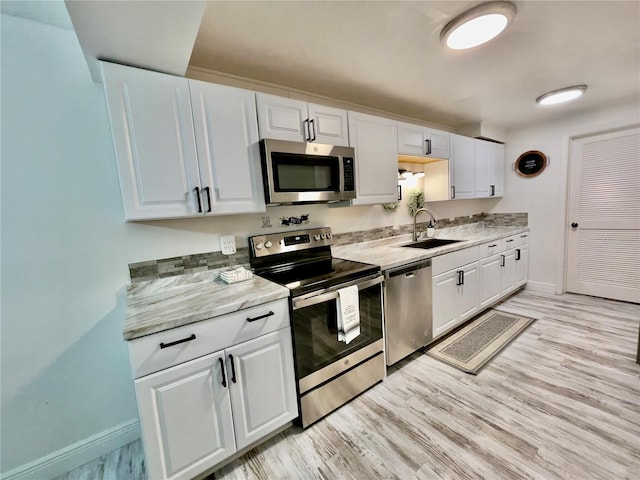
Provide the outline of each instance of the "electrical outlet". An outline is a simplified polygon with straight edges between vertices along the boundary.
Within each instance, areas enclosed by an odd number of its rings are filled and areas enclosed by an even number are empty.
[[[235,238],[233,235],[226,235],[220,237],[220,244],[222,253],[226,255],[230,255],[236,253],[236,249]]]

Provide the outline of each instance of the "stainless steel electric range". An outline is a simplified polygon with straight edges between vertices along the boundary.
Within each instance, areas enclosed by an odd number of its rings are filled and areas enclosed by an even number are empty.
[[[383,345],[382,275],[378,266],[331,257],[331,247],[333,240],[331,228],[325,227],[249,237],[250,262],[257,275],[287,287],[290,291],[290,306],[301,425],[305,428],[383,379],[385,372]],[[360,320],[360,334],[348,343],[338,339],[338,319],[337,300],[340,290],[353,285],[357,285]]]

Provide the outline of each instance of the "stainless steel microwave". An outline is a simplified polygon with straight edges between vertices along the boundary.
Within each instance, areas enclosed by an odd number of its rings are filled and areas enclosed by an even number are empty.
[[[353,148],[321,144],[296,142],[268,139],[260,141],[261,158],[265,200],[268,205],[307,203],[327,203],[356,198],[355,174],[355,153]]]

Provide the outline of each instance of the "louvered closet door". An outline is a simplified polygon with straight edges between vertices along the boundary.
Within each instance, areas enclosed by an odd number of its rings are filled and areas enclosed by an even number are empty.
[[[572,141],[569,206],[567,256],[567,291],[626,301],[640,302],[640,128],[620,131]]]

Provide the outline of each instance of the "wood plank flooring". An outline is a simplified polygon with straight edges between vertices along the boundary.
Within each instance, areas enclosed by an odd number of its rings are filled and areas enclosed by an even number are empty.
[[[539,319],[476,376],[466,374],[418,352],[395,366],[384,381],[308,429],[289,429],[211,475],[209,480],[264,479],[542,479],[611,480],[640,478],[640,365],[635,363],[640,315],[640,305],[570,294],[555,296],[523,291],[503,302],[499,308]],[[99,479],[144,480],[139,442],[129,445],[130,454],[119,453],[119,462],[103,457],[92,476],[82,476],[79,469],[56,480]]]

